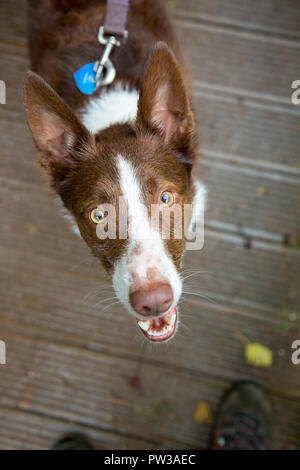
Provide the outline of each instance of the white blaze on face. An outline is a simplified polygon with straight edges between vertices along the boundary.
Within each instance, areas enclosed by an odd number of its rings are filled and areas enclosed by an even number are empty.
[[[150,281],[149,276],[151,277],[151,282],[162,281],[169,283],[173,291],[174,300],[172,306],[176,306],[180,297],[182,289],[182,282],[179,275],[169,254],[166,249],[158,231],[154,230],[151,226],[148,210],[144,204],[141,185],[135,170],[131,163],[119,154],[118,159],[118,164],[120,183],[122,194],[127,203],[128,219],[128,237],[129,245],[126,254],[116,262],[113,278],[113,284],[117,295],[121,301],[131,313],[135,315],[134,311],[129,304],[129,292],[132,285],[139,287]]]

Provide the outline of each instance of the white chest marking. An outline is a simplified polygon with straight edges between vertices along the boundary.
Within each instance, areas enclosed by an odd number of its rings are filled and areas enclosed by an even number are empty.
[[[81,114],[82,122],[90,132],[95,133],[110,126],[112,124],[129,122],[135,120],[136,117],[139,95],[138,91],[134,89],[130,90],[126,87],[125,90],[119,82],[114,88],[103,92],[99,97],[92,97],[84,110]]]

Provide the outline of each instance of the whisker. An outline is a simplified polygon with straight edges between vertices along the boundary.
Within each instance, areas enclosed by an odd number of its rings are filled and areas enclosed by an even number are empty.
[[[106,302],[114,299],[117,299],[117,296],[112,296],[112,297],[104,299],[102,302]],[[99,303],[101,302],[100,300]]]
[[[190,333],[192,333],[192,330],[188,327],[181,321],[180,320],[179,327],[182,327]]]
[[[118,304],[122,304],[121,303],[118,299],[118,301],[114,302],[107,306],[102,310],[103,312],[106,311],[106,310],[114,305]]]
[[[193,316],[194,315],[190,315],[185,313],[180,313],[180,318],[192,318]]]
[[[217,305],[218,305],[218,302],[217,302],[209,297],[203,294],[192,292],[187,291],[183,291],[183,293],[191,295],[193,295],[201,297]]]
[[[110,289],[106,288],[104,289],[100,289],[99,291],[99,287],[95,287],[97,288],[94,288],[83,297],[80,303],[80,304],[84,304],[87,300],[94,296],[95,297],[99,297],[97,296],[101,295],[106,292],[112,292],[110,291],[114,289]]]
[[[182,278],[183,280],[184,281],[189,278],[195,276],[199,274],[203,274],[205,273],[212,274],[212,272],[208,271],[197,271],[195,272],[194,272]]]
[[[115,298],[117,299],[116,295],[115,297],[114,295],[113,297],[105,299],[102,299],[94,304],[90,307],[87,313],[88,315],[91,312],[101,304],[106,301],[107,301],[111,300]]]

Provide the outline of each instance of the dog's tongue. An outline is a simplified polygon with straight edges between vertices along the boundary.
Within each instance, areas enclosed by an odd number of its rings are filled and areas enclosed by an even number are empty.
[[[176,330],[177,318],[177,311],[175,307],[172,310],[163,316],[152,320],[138,321],[138,325],[147,338],[152,341],[165,341],[173,336]]]

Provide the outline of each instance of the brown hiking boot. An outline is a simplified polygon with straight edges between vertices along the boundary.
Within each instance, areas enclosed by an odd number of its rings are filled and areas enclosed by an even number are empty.
[[[213,436],[213,440],[212,449],[219,450],[266,450],[269,446],[270,437],[269,432],[269,425],[271,410],[271,405],[266,394],[260,386],[254,383],[241,383],[236,385],[226,393],[221,405],[218,415]]]

